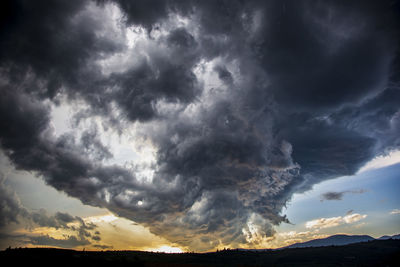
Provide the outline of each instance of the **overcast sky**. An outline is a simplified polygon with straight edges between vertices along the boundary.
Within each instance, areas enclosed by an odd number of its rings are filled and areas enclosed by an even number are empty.
[[[177,0],[21,1],[5,1],[0,15],[0,246],[48,246],[97,249],[145,249],[169,251],[206,251],[226,247],[262,248],[283,246],[295,242],[339,233],[380,235],[400,233],[400,164],[400,116],[399,1],[216,1]]]

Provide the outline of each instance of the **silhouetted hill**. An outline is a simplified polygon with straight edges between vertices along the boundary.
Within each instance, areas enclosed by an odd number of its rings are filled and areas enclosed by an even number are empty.
[[[306,242],[293,244],[285,248],[292,248],[313,247],[334,246],[339,246],[351,244],[355,243],[364,242],[375,240],[373,237],[366,235],[334,235],[326,238],[311,240]]]
[[[15,266],[33,265],[46,266],[67,266],[71,267],[82,266],[144,266],[148,267],[167,266],[171,267],[218,266],[337,266],[399,266],[400,258],[400,240],[378,240],[341,246],[298,248],[262,251],[253,251],[231,250],[209,253],[192,253],[172,254],[132,251],[116,251],[96,252],[53,249],[13,249],[0,252],[0,262]]]
[[[383,236],[378,238],[378,240],[382,240],[395,239],[400,239],[400,234],[395,235],[391,236],[385,235]]]

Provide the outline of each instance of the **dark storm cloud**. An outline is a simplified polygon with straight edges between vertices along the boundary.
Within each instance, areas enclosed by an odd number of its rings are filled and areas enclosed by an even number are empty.
[[[58,212],[53,215],[48,215],[45,209],[41,209],[38,211],[26,212],[25,214],[21,214],[21,216],[28,220],[28,223],[32,222],[35,225],[41,227],[49,227],[57,229],[69,229],[75,231],[77,231],[77,235],[82,239],[87,238],[92,236],[91,231],[96,229],[97,225],[90,223],[85,223],[81,217],[75,216],[75,217],[67,213]],[[71,223],[78,223],[79,226],[67,225]]]
[[[101,237],[99,236],[93,236],[92,239],[96,241],[100,241],[101,239]]]
[[[113,157],[112,153],[109,150],[101,141],[99,138],[99,135],[98,130],[96,125],[91,126],[88,130],[84,131],[81,137],[81,143],[85,149],[88,154],[94,155],[95,159],[97,160],[108,159]]]
[[[115,1],[100,0],[99,3],[116,2],[126,13],[127,23],[132,25],[140,25],[144,27],[150,31],[151,30],[162,20],[167,18],[170,11],[177,11],[177,9],[182,12],[183,11],[189,11],[190,6],[189,1],[176,0],[160,0],[138,1],[121,0]]]
[[[3,149],[18,169],[35,171],[44,176],[47,183],[52,186],[82,200],[84,203],[96,206],[105,206],[116,211],[121,214],[131,217],[131,211],[124,211],[125,207],[132,208],[135,213],[134,206],[130,207],[131,203],[127,206],[119,197],[128,189],[136,190],[140,193],[135,199],[139,200],[147,197],[152,206],[147,210],[142,210],[139,216],[135,215],[135,219],[141,222],[150,221],[162,211],[171,211],[173,207],[167,208],[161,203],[169,203],[173,206],[180,205],[178,198],[164,202],[170,196],[166,194],[176,193],[176,189],[168,192],[146,196],[146,187],[140,184],[129,170],[116,166],[101,166],[101,164],[89,160],[90,156],[85,149],[85,146],[75,142],[74,137],[70,135],[64,135],[52,140],[51,132],[41,132],[43,125],[48,124],[48,110],[35,101],[29,99],[22,95],[9,94],[4,90],[3,99],[4,103],[1,107],[8,112],[1,112],[1,121],[9,131],[3,131],[2,142]],[[36,222],[40,223],[48,219],[40,217],[38,213]],[[82,235],[86,235],[85,228],[82,228]],[[18,131],[18,129],[26,129],[26,131]],[[160,187],[165,185],[161,183]]]
[[[27,244],[45,246],[49,247],[50,246],[54,247],[67,248],[75,248],[81,246],[91,245],[91,242],[87,239],[81,239],[78,237],[73,235],[63,236],[65,237],[60,239],[52,237],[48,235],[35,235],[21,234],[17,235],[11,234],[6,234],[0,233],[0,241],[6,240],[9,242],[13,242],[17,241],[23,244]],[[101,248],[112,248],[112,246],[103,245],[99,244],[96,244],[92,247]]]
[[[3,174],[0,174],[0,204],[0,228],[4,227],[11,223],[19,223],[19,218],[20,214],[28,214],[21,204],[19,199],[15,193],[7,186],[4,183],[5,177],[4,179]]]
[[[215,70],[218,74],[219,79],[220,79],[229,84],[230,84],[234,81],[233,80],[231,73],[225,68],[227,67],[221,66],[217,66],[216,65]]]
[[[174,30],[168,35],[168,36],[167,40],[170,45],[179,46],[177,47],[185,49],[188,48],[193,48],[196,44],[194,37],[189,33],[187,32],[185,28],[179,28]]]
[[[364,164],[375,156],[376,150],[375,151],[376,140],[362,133],[355,131],[330,123],[324,119],[314,118],[310,118],[308,114],[296,116],[290,120],[291,125],[286,126],[288,133],[283,133],[291,144],[295,148],[292,155],[295,162],[299,163],[302,169],[302,173],[305,177],[306,183],[302,185],[307,189],[315,183],[325,179],[354,174]]]
[[[389,88],[379,93],[376,97],[369,99],[362,104],[357,106],[349,106],[344,108],[339,111],[332,114],[329,118],[333,123],[338,124],[350,129],[361,132],[368,136],[377,140],[379,149],[384,150],[399,146],[400,142],[399,135],[398,135],[400,128],[400,119],[398,106],[400,102],[400,89],[397,83],[392,84]]]
[[[67,213],[58,212],[55,214],[55,218],[59,221],[65,223],[69,223],[74,221],[75,219],[76,218]]]
[[[198,90],[196,77],[191,70],[194,65],[184,64],[175,64],[168,58],[154,58],[152,62],[145,61],[140,65],[129,70],[121,74],[114,74],[110,81],[120,89],[112,96],[129,120],[134,121],[148,121],[158,116],[156,108],[157,101],[162,100],[169,102],[182,102],[187,103],[194,99],[199,90]]]
[[[49,246],[53,246],[65,248],[73,248],[79,246],[90,245],[90,241],[86,239],[80,239],[75,236],[68,236],[67,238],[63,239],[59,239],[51,237],[47,235],[42,235],[38,236],[28,236],[28,243],[35,245]]]
[[[97,228],[97,225],[90,223],[85,223],[82,218],[77,216],[75,217],[67,213],[57,212],[53,215],[49,215],[43,208],[38,211],[29,211],[22,205],[16,193],[11,188],[4,184],[4,178],[2,177],[0,188],[1,195],[0,208],[0,232],[1,238],[7,239],[21,240],[21,242],[28,243],[35,245],[40,245],[55,246],[67,248],[91,244],[89,238],[95,241],[101,241],[100,233],[97,231],[94,232],[95,236],[92,236],[92,232]],[[62,239],[53,238],[47,235],[34,236],[29,234],[16,236],[8,235],[2,233],[7,232],[7,226],[12,223],[17,224],[29,230],[33,229],[35,227],[48,227],[58,229],[64,229],[71,230],[77,234]],[[73,225],[77,223],[77,227]]]
[[[41,227],[52,227],[56,229],[63,228],[69,228],[66,224],[76,220],[71,215],[64,213],[57,213],[53,216],[48,216],[47,212],[45,210],[41,209],[41,210],[34,212],[31,213],[29,217],[35,224]]]
[[[280,212],[294,192],[303,191],[324,180],[355,173],[360,167],[375,156],[399,147],[400,116],[396,58],[398,23],[393,11],[395,7],[390,1],[350,3],[346,1],[298,2],[272,1],[80,1],[40,3],[8,2],[1,32],[1,70],[0,141],[2,148],[17,169],[29,171],[43,177],[47,184],[90,205],[105,207],[117,214],[149,227],[150,231],[182,245],[205,250],[223,244],[261,243],[260,237],[274,235],[273,225],[289,221]],[[156,159],[152,166],[154,173],[151,184],[138,178],[143,166],[129,167],[104,163],[113,157],[111,149],[101,142],[101,129],[93,124],[79,136],[71,131],[56,137],[51,128],[51,102],[59,103],[58,96],[65,96],[69,104],[83,100],[85,107],[78,111],[76,128],[81,121],[100,115],[105,129],[117,127],[120,135],[128,134],[133,124],[137,130],[136,139],[149,141],[156,150]],[[110,30],[104,11],[113,3],[119,7],[124,17],[118,27],[143,27],[147,33],[130,49],[123,34]],[[95,227],[75,218],[81,223],[76,236],[60,242],[45,236],[33,241],[39,243],[82,244],[99,238],[91,232]],[[58,228],[73,219],[60,213],[47,221],[38,215],[37,221]],[[111,58],[122,53],[124,57],[114,71]],[[344,193],[332,191],[330,197],[340,199]]]
[[[88,1],[55,1],[42,1],[37,3],[22,1],[6,1],[2,9],[4,13],[0,32],[1,44],[0,59],[11,81],[18,82],[28,76],[32,76],[44,85],[29,84],[26,90],[45,97],[54,98],[66,83],[71,85],[67,93],[73,93],[77,86],[83,86],[83,81],[93,78],[94,73],[88,68],[93,68],[89,60],[97,59],[106,54],[117,51],[121,46],[118,42],[110,39],[98,37],[95,31],[101,29],[101,23],[92,17],[87,16],[82,10],[88,6]]]
[[[396,33],[396,29],[390,26],[390,19],[393,19],[393,11],[388,2],[380,3],[369,1],[357,4],[353,2],[335,1],[320,2],[312,4],[306,1],[301,1],[294,3],[276,1],[267,5],[265,17],[267,21],[263,27],[262,44],[258,47],[263,66],[268,72],[276,99],[290,109],[299,110],[323,111],[330,108],[339,108],[346,103],[356,103],[382,90],[388,77],[390,64],[393,58],[396,43],[391,41]]]

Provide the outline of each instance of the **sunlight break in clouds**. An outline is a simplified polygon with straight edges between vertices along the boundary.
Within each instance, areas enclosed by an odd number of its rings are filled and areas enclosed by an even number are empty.
[[[174,253],[181,253],[183,252],[180,248],[176,247],[166,246],[162,246],[156,249],[150,249],[149,251],[157,252]]]
[[[370,170],[377,169],[381,168],[400,163],[400,150],[396,151],[392,151],[387,154],[381,155],[377,157],[376,157],[364,165],[357,173],[361,173]]]
[[[95,223],[104,222],[109,223],[114,221],[118,219],[119,218],[112,214],[105,214],[107,215],[102,215],[89,217],[85,218],[84,219],[85,222]]]

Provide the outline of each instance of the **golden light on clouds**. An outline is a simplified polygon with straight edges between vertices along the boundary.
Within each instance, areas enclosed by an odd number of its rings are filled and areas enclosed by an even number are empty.
[[[112,214],[104,214],[106,215],[95,216],[84,218],[85,222],[91,222],[97,224],[97,229],[101,234],[101,243],[105,245],[112,246],[112,250],[141,250],[152,251],[175,252],[182,252],[183,250],[166,240],[153,234],[146,228],[129,220],[118,217]]]
[[[306,222],[305,225],[307,229],[317,228],[318,229],[329,228],[337,226],[344,224],[349,224],[354,223],[366,218],[367,216],[368,215],[363,215],[356,213],[354,214],[350,214],[342,217],[342,216],[333,217],[329,218],[320,218]]]
[[[97,223],[104,222],[108,223],[114,221],[118,219],[116,216],[110,213],[110,214],[95,216],[88,217],[84,218],[84,221],[88,223]]]
[[[96,225],[91,231],[92,236],[86,238],[92,238],[90,243],[86,244],[77,245],[72,248],[79,250],[133,250],[148,251],[170,253],[180,253],[192,250],[182,247],[152,233],[146,228],[127,219],[118,217],[111,213],[81,218],[86,225]],[[342,226],[349,225],[354,229],[359,227],[353,223],[360,221],[368,216],[356,213],[344,216],[340,216],[328,218],[320,218],[306,222],[304,226],[306,230],[302,231],[296,231],[298,230],[277,232],[272,236],[267,238],[257,234],[259,229],[250,228],[252,240],[247,244],[239,246],[222,245],[222,243],[210,251],[221,250],[225,248],[233,249],[237,248],[252,249],[279,248],[299,242],[328,237],[329,233],[324,231],[328,228],[330,229],[336,226]],[[79,230],[82,225],[79,221],[75,221],[68,224],[68,228],[40,227],[14,229],[12,234],[22,236],[21,243],[17,246],[32,247],[47,247],[49,246],[58,247],[58,245],[43,245],[31,243],[27,241],[40,238],[52,241],[59,241],[59,244],[65,244],[76,236],[80,242],[78,234]],[[101,238],[97,239],[93,239],[95,233]]]

